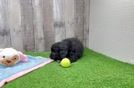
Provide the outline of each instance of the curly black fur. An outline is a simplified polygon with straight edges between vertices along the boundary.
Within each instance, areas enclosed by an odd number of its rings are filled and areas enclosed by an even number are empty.
[[[84,48],[83,49],[83,44],[76,38],[70,38],[63,40],[60,42],[54,43],[51,48],[51,51],[50,58],[56,61],[60,60],[61,61],[64,57],[65,59],[65,57],[70,59],[71,62],[75,62],[76,61],[82,56]]]

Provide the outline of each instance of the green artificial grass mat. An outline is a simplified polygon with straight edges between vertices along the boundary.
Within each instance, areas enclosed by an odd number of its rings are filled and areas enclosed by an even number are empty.
[[[4,87],[5,88],[134,88],[134,65],[132,65],[115,60],[111,58],[95,52],[89,49],[85,49],[83,57],[79,60],[71,65],[72,66],[68,68],[64,68],[59,65],[60,64],[56,62],[52,62],[52,63],[45,66],[30,73],[11,82],[7,83]],[[27,54],[34,55],[34,56],[38,55],[46,57],[48,57],[50,53],[48,52],[27,52]]]

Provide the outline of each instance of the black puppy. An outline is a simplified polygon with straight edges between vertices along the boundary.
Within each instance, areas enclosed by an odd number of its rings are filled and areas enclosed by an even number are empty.
[[[70,59],[71,62],[75,62],[76,61],[82,56],[84,48],[83,49],[83,44],[76,38],[69,38],[64,40],[63,40],[60,42],[58,42],[52,45],[51,50],[50,58],[56,61],[60,61],[59,60],[61,61],[64,57],[65,59],[65,57]]]

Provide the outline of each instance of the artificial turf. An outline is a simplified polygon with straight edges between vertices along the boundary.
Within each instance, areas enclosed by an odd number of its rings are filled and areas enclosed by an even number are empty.
[[[85,49],[84,54],[82,58],[76,62],[72,64],[72,66],[68,68],[64,68],[59,65],[60,64],[56,62],[52,62],[52,63],[45,66],[28,74],[13,81],[5,85],[4,88],[134,88],[134,65],[132,65],[125,63],[120,62],[115,60],[111,58],[95,52],[89,49]],[[49,52],[44,53],[42,52],[27,52],[27,54],[34,55],[38,55],[42,56],[47,57],[49,56]]]

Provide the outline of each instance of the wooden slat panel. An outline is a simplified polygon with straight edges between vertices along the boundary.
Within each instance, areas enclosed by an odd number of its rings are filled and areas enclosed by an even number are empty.
[[[17,49],[20,50],[30,50],[35,51],[33,50],[39,51],[50,50],[51,45],[55,42],[57,42],[63,39],[71,37],[77,37],[82,41],[86,47],[88,44],[89,22],[89,0],[0,0],[0,41],[3,41],[0,45],[0,47],[8,47],[12,46]]]
[[[35,50],[40,51],[44,51],[45,49],[45,42],[44,38],[43,25],[43,14],[41,6],[42,2],[42,0],[33,0],[33,4],[34,14],[34,29],[35,43]]]
[[[33,11],[32,0],[20,0],[21,4],[21,9],[22,17],[22,21],[23,35],[23,39],[24,43],[23,41],[24,47],[24,49],[27,50],[35,50],[35,44],[34,35],[34,31],[33,18],[34,20]]]
[[[10,35],[10,31],[8,26],[7,23],[7,18],[8,20],[7,15],[7,9],[8,3],[7,5],[7,0],[0,0],[0,40],[1,44],[0,42],[0,48],[11,47]]]
[[[82,41],[83,43],[84,41],[84,15],[83,17],[84,13],[84,0],[75,0],[75,33],[76,37]]]
[[[76,29],[75,24],[75,8],[74,4],[75,6],[75,1],[73,0],[65,0],[64,11],[65,15],[64,16],[65,21],[66,33],[66,38],[75,37],[75,27]]]
[[[54,14],[53,12],[54,18],[54,23],[55,37],[55,41],[57,42],[63,39],[65,39],[65,35],[66,37],[65,33],[66,35],[65,31],[66,32],[65,26],[64,13],[65,15],[64,10],[64,2],[65,4],[64,0],[53,0],[53,10]]]
[[[10,30],[11,38],[11,43],[12,47],[16,48],[15,49],[23,51],[23,38],[22,34],[21,21],[21,15],[20,4],[19,0],[8,0],[8,22]]]
[[[84,45],[87,47],[89,47],[89,20],[90,12],[89,14],[90,10],[90,0],[84,0]]]
[[[43,0],[42,6],[43,16],[43,20],[44,34],[45,46],[45,50],[50,50],[51,45],[55,42],[55,35],[54,28],[54,24],[53,19],[54,21],[53,16],[53,0]]]

